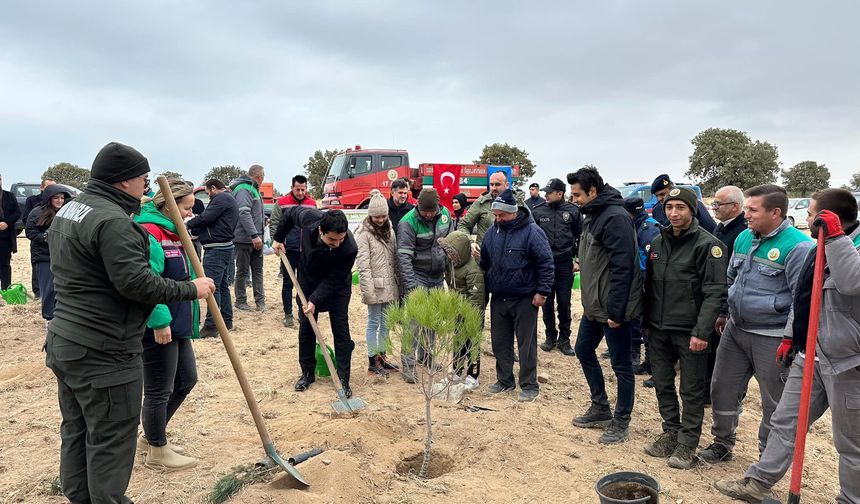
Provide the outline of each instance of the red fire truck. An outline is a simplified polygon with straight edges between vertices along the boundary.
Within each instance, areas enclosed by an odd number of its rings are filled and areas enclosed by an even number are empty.
[[[321,207],[344,209],[365,209],[369,202],[369,194],[372,189],[378,189],[388,198],[391,183],[398,178],[403,178],[409,181],[412,187],[413,196],[417,198],[418,194],[423,186],[432,186],[434,163],[424,163],[415,168],[410,168],[407,150],[379,149],[363,149],[358,145],[336,155],[329,168],[324,183],[324,193],[321,203]],[[488,165],[461,164],[460,169],[460,191],[466,194],[469,202],[473,201],[488,188]],[[516,181],[519,176],[519,165],[511,167],[513,177]]]

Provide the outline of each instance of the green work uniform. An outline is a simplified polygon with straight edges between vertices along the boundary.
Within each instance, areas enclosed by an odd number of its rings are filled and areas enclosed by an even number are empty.
[[[706,397],[705,380],[709,348],[698,352],[690,351],[691,336],[708,342],[721,307],[727,296],[726,270],[727,262],[725,245],[698,225],[695,217],[689,227],[676,237],[671,228],[664,229],[652,242],[646,270],[645,322],[652,332],[648,342],[654,381],[664,432],[677,432],[679,443],[692,448],[697,448],[701,433]],[[675,386],[675,364],[680,362],[680,395],[683,406],[683,415],[680,411]]]
[[[149,241],[147,232],[128,217],[140,210],[139,200],[105,182],[91,178],[82,195],[62,208],[57,214],[48,233],[57,298],[55,317],[50,326],[46,343],[46,364],[57,376],[59,405],[62,416],[60,478],[64,495],[73,503],[119,503],[132,502],[124,495],[132,471],[142,396],[142,339],[147,319],[156,304],[197,299],[196,286],[190,282],[179,282],[153,275],[149,263]]]

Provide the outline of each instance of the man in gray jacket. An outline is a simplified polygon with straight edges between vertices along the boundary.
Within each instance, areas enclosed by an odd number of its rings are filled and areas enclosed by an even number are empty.
[[[807,220],[813,237],[823,232],[826,236],[825,249],[826,269],[818,332],[809,417],[810,425],[831,409],[833,442],[839,455],[840,494],[836,498],[837,503],[844,504],[860,502],[860,406],[860,307],[860,226],[857,221],[858,209],[856,199],[849,191],[841,189],[827,189],[813,194]],[[816,253],[814,247],[806,257],[802,270],[788,332],[783,339],[776,356],[778,361],[790,367],[790,373],[778,406],[771,418],[771,428],[766,447],[758,461],[749,467],[742,480],[719,480],[713,485],[723,494],[750,502],[758,502],[770,494],[770,490],[786,473],[792,463],[800,402],[813,277]],[[792,365],[792,356],[795,351],[799,352]]]
[[[781,397],[786,377],[773,358],[783,336],[790,328],[789,315],[803,261],[813,244],[811,239],[791,225],[785,217],[788,204],[786,190],[770,183],[747,189],[746,216],[748,228],[737,237],[727,272],[729,319],[718,317],[715,329],[721,336],[711,386],[714,442],[698,455],[707,462],[716,463],[731,460],[742,403],[750,379],[754,374],[759,386],[762,408],[762,417],[759,429],[759,453],[764,450],[770,430],[770,419]]]
[[[264,222],[265,218],[262,199],[259,188],[264,179],[265,174],[262,166],[255,164],[248,169],[248,174],[240,176],[231,183],[231,188],[238,207],[239,221],[234,234],[234,242],[236,254],[236,267],[235,288],[236,308],[245,311],[253,310],[247,302],[246,284],[249,270],[251,274],[254,298],[257,310],[262,311],[266,309],[263,279],[263,244]]]

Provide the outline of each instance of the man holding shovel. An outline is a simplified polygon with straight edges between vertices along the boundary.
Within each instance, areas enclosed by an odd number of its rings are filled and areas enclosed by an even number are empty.
[[[153,275],[149,263],[149,241],[147,232],[128,217],[138,212],[150,169],[147,159],[135,149],[118,143],[110,143],[101,150],[94,160],[90,178],[84,193],[57,213],[48,235],[57,300],[53,319],[46,340],[46,364],[57,376],[59,405],[62,414],[60,476],[64,496],[74,503],[104,502],[127,503],[133,502],[124,495],[133,467],[142,398],[142,340],[147,320],[155,305],[206,298],[216,290],[210,278],[198,278],[192,281],[176,281]]]
[[[857,201],[849,191],[841,189],[826,189],[812,195],[807,220],[813,237],[824,232],[826,265],[822,308],[818,325],[815,365],[809,409],[809,418],[812,423],[831,408],[833,441],[839,455],[839,474],[841,491],[835,501],[840,504],[860,502],[860,405],[860,271],[860,225],[857,221]],[[766,447],[759,460],[750,466],[741,480],[719,480],[713,485],[723,494],[749,502],[759,502],[770,494],[770,489],[784,476],[792,462],[799,413],[808,323],[809,319],[816,251],[812,249],[804,261],[794,302],[793,318],[777,352],[776,360],[791,369],[780,402],[771,419],[771,428]],[[792,364],[794,348],[801,351]]]
[[[351,355],[355,345],[349,333],[348,308],[352,290],[351,285],[352,268],[358,253],[357,245],[351,232],[345,214],[339,210],[325,212],[309,206],[294,206],[285,209],[273,238],[273,249],[278,256],[285,251],[284,242],[289,233],[295,228],[300,228],[300,254],[298,266],[298,286],[307,298],[308,303],[299,314],[299,362],[301,369],[301,376],[294,386],[296,391],[305,391],[315,380],[315,334],[307,316],[318,317],[319,312],[328,312],[334,341],[337,372],[347,399],[353,395],[349,384]]]

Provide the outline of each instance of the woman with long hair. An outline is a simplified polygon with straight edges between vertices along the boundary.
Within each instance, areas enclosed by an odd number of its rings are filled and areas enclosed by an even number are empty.
[[[143,341],[144,397],[141,414],[144,434],[138,441],[138,448],[146,450],[145,465],[150,468],[172,471],[194,467],[198,460],[184,455],[184,449],[169,442],[166,436],[167,424],[197,382],[196,362],[191,340],[199,337],[199,304],[196,300],[157,305],[148,319]],[[165,195],[159,191],[152,200],[143,204],[140,215],[134,218],[149,234],[150,250],[150,264],[155,275],[176,280],[192,280],[196,277],[166,205]],[[181,180],[170,180],[170,189],[183,218],[190,218],[195,200],[192,186]]]
[[[355,234],[358,250],[358,254],[355,263],[359,270],[360,286],[362,302],[368,306],[368,318],[366,332],[367,349],[369,361],[368,374],[387,375],[390,370],[397,370],[398,366],[386,360],[386,350],[389,345],[389,331],[385,319],[385,311],[389,304],[397,300],[399,291],[396,270],[396,245],[395,234],[388,216],[389,209],[385,197],[377,190],[373,190],[368,208],[368,216],[359,226]]]
[[[41,296],[41,315],[47,321],[53,320],[55,301],[54,279],[50,267],[51,262],[48,244],[46,239],[49,228],[56,214],[63,205],[71,199],[71,194],[65,186],[54,184],[46,187],[42,193],[42,203],[31,211],[27,218],[25,229],[26,237],[30,240],[31,262],[32,268],[37,272],[38,284]]]

